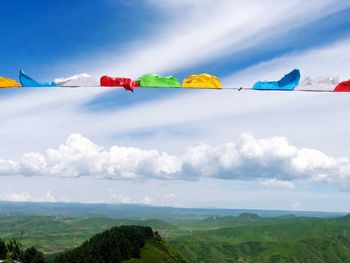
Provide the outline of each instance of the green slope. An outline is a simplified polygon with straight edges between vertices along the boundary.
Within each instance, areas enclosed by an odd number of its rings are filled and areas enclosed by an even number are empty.
[[[273,262],[300,262],[311,263],[318,262],[333,263],[350,262],[350,218],[328,219],[298,218],[281,223],[280,219],[276,219],[276,225],[270,222],[266,225],[247,225],[243,226],[219,228],[214,230],[198,231],[193,231],[191,235],[177,237],[172,243],[178,250],[192,262]]]
[[[140,259],[132,259],[127,261],[123,261],[123,263],[179,263],[185,263],[187,262],[176,249],[167,243],[163,241],[151,241],[146,243],[145,247],[141,250],[141,255]]]

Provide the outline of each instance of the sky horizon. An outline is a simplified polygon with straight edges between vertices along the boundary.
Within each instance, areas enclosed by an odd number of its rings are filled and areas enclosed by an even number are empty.
[[[177,90],[137,90],[133,93],[118,89],[87,88],[71,89],[54,88],[46,89],[0,89],[0,186],[0,201],[28,202],[137,203],[159,206],[190,207],[209,207],[253,209],[348,212],[350,208],[347,201],[350,196],[350,126],[347,120],[350,113],[348,93],[329,93]],[[299,0],[288,1],[228,0],[170,0],[122,1],[118,0],[62,1],[54,4],[35,0],[27,3],[7,2],[3,6],[8,12],[0,17],[0,27],[6,40],[0,47],[0,76],[17,79],[20,68],[38,81],[51,81],[55,78],[85,73],[98,77],[104,74],[136,78],[144,73],[172,75],[182,79],[188,75],[205,72],[217,75],[225,87],[249,87],[259,80],[276,80],[296,67],[301,70],[302,78],[324,76],[339,77],[341,81],[350,79],[350,20],[350,3],[340,0],[322,0],[312,3]],[[17,19],[11,19],[11,10],[16,12]]]

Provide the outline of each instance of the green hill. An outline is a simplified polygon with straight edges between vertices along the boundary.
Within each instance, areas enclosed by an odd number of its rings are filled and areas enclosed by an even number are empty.
[[[253,220],[257,220],[261,217],[256,214],[252,213],[243,213],[239,215],[238,218],[241,218],[250,220],[255,221]]]
[[[145,246],[141,251],[141,255],[139,259],[134,259],[136,258],[126,261],[122,262],[124,263],[164,263],[185,263],[187,262],[179,253],[174,247],[170,246],[167,242],[161,241],[148,241]]]
[[[276,217],[261,217],[253,213],[244,213],[237,216],[227,216],[221,217],[213,216],[206,218],[202,220],[192,221],[183,221],[177,224],[180,227],[185,229],[200,230],[206,230],[222,228],[229,227],[248,226],[249,225],[253,226],[264,225],[270,225],[283,224],[302,221],[309,218],[298,217],[291,215],[287,215]],[[311,218],[316,220],[319,218]]]
[[[172,243],[178,250],[192,262],[214,262],[218,263],[225,262],[284,262],[311,263],[315,262],[322,263],[345,263],[350,262],[350,224],[349,217],[341,217],[343,218],[331,219],[301,218],[288,219],[281,223],[281,218],[276,218],[276,225],[270,222],[266,225],[248,225],[232,227],[219,228],[214,230],[198,231],[193,231],[192,235],[177,237]]]
[[[92,263],[99,262],[103,263],[136,262],[145,263],[150,262],[154,263],[159,262],[182,263],[186,263],[186,261],[177,251],[164,241],[160,237],[157,232],[153,232],[150,227],[138,226],[119,226],[95,235],[78,247],[58,254],[54,256],[48,257],[47,261],[55,263]]]

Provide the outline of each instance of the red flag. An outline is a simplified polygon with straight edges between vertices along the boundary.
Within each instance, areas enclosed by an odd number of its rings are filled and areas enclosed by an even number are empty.
[[[110,87],[124,87],[125,89],[133,92],[135,87],[139,87],[140,86],[139,83],[129,78],[122,78],[120,77],[114,78],[107,76],[103,76],[102,78],[101,76],[100,82],[101,86]]]
[[[350,80],[349,80],[347,81],[346,81],[339,83],[337,87],[336,87],[334,91],[337,92],[350,92]]]

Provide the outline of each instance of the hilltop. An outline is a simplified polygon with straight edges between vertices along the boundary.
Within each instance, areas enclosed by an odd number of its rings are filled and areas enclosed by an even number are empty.
[[[97,262],[114,263],[126,262],[131,263],[152,263],[156,262],[179,263],[186,263],[187,261],[173,248],[168,244],[162,240],[158,233],[153,231],[150,227],[136,226],[123,226],[119,227],[115,227],[95,235],[78,247],[58,254],[49,256],[46,261],[56,263],[68,263],[72,262],[79,263],[93,263]]]

